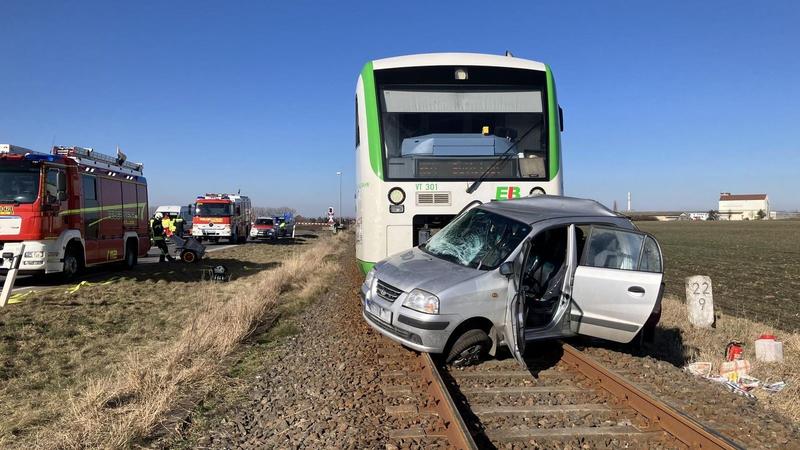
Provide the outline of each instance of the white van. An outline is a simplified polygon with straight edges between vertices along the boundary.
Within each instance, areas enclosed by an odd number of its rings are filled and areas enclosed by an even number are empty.
[[[192,222],[192,211],[193,213],[192,205],[183,206],[173,205],[163,205],[157,207],[155,213],[169,213],[173,219],[180,214],[184,221],[184,234],[189,235],[191,234]]]

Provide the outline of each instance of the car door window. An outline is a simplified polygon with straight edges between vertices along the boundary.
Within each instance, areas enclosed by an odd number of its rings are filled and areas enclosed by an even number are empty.
[[[584,252],[581,265],[592,267],[625,270],[638,270],[644,241],[645,235],[631,231],[600,227],[592,227]]]
[[[663,269],[659,247],[655,240],[652,236],[647,236],[645,240],[640,263],[639,268],[640,271],[653,272],[661,273]]]

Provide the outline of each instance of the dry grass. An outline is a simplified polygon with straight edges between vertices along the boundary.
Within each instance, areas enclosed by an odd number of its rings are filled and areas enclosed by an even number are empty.
[[[280,265],[287,254],[302,252],[314,239],[309,238],[292,245],[271,245],[253,244],[235,247],[211,253],[209,261],[226,265],[234,276],[234,280],[218,288],[212,296],[196,295],[204,290],[203,264],[144,264],[131,271],[117,271],[112,284],[86,286],[74,292],[50,279],[51,288],[28,295],[23,302],[0,309],[0,407],[4,412],[0,424],[0,448],[12,447],[29,448],[34,435],[43,428],[50,427],[70,411],[70,396],[77,392],[83,392],[90,381],[104,376],[124,362],[130,349],[134,348],[145,356],[178,337],[191,317],[207,305],[207,298],[218,305],[237,295],[236,287],[247,286],[250,278]]]
[[[132,352],[121,366],[110,374],[91,382],[85,390],[73,399],[71,412],[57,426],[38,434],[36,445],[48,448],[117,448],[131,446],[170,423],[170,418],[192,406],[186,404],[190,392],[195,398],[207,392],[210,378],[222,368],[223,361],[257,330],[264,329],[274,317],[274,308],[280,303],[281,295],[290,290],[302,291],[319,288],[315,274],[332,269],[324,256],[336,253],[344,240],[343,236],[323,240],[292,256],[276,269],[263,272],[249,278],[246,283],[207,284],[197,292],[205,306],[195,314],[176,338],[150,354]],[[217,299],[227,297],[232,292],[217,292],[221,290],[237,289],[228,301],[221,304]]]
[[[796,422],[800,422],[800,334],[783,331],[758,322],[725,314],[717,314],[716,328],[702,329],[693,327],[689,324],[685,304],[675,297],[664,298],[661,329],[678,329],[679,333],[672,334],[673,339],[659,339],[659,344],[665,346],[659,352],[679,354],[690,362],[707,361],[713,363],[712,374],[717,373],[720,365],[724,360],[725,346],[732,340],[738,340],[744,343],[745,359],[749,360],[752,368],[750,374],[764,382],[786,381],[787,385],[780,393],[772,394],[759,388],[752,392],[765,407],[782,413]],[[754,341],[764,332],[774,333],[783,344],[784,361],[780,363],[763,363],[756,361]]]

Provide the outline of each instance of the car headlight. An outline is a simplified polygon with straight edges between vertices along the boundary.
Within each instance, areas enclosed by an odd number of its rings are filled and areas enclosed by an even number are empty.
[[[439,314],[439,300],[437,296],[422,290],[413,289],[403,302],[403,306],[420,312],[431,314]]]
[[[24,257],[27,258],[42,258],[46,255],[44,251],[30,251],[28,252],[24,252]]]
[[[366,276],[363,285],[368,289],[370,289],[372,284],[373,279],[375,278],[375,273],[376,271],[374,267],[366,274]]]

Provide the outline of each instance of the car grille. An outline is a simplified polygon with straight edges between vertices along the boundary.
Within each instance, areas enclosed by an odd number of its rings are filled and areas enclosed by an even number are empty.
[[[378,296],[384,299],[392,302],[398,298],[403,291],[380,280],[378,280],[377,285],[377,292]]]

